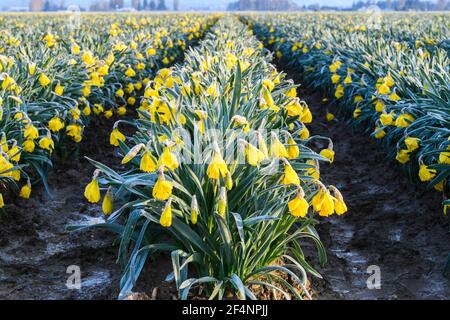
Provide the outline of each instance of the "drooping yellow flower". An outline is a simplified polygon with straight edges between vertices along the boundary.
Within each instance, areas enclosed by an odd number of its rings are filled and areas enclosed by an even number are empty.
[[[450,164],[450,151],[444,151],[439,154],[438,164]]]
[[[383,101],[379,100],[377,100],[375,104],[375,110],[378,112],[383,112],[384,108],[385,110],[385,105]]]
[[[64,87],[59,84],[61,83],[58,83],[54,90],[55,94],[59,96],[62,96],[64,92]]]
[[[288,145],[287,149],[288,155],[288,159],[294,159],[299,157],[300,153],[300,151],[298,146],[294,139],[291,136],[288,140]]]
[[[331,80],[333,84],[339,83],[338,82],[340,79],[342,77],[336,74],[334,74],[331,76]]]
[[[384,83],[382,83],[378,88],[378,94],[385,95],[390,93],[390,89],[389,86]]]
[[[245,152],[247,160],[248,163],[252,166],[256,166],[265,158],[263,152],[256,147],[249,143],[247,143],[245,148]]]
[[[393,101],[397,101],[401,100],[400,96],[395,92],[393,92],[393,93],[389,95],[389,100]]]
[[[165,179],[165,176],[162,169],[159,174],[158,178],[153,188],[152,194],[154,199],[161,200],[167,200],[172,194],[173,186],[172,182],[169,181]]]
[[[309,207],[308,203],[304,197],[304,193],[303,189],[299,186],[299,191],[295,197],[295,198],[288,202],[288,208],[290,213],[295,217],[299,217],[303,218],[307,215]]]
[[[28,183],[23,186],[22,187],[20,191],[19,196],[25,199],[29,199],[31,194],[31,185],[29,181],[28,182]]]
[[[164,208],[162,213],[160,217],[160,225],[167,228],[171,226],[172,224],[172,207],[171,205],[172,199],[169,199]]]
[[[263,109],[269,108],[274,111],[276,112],[280,109],[275,105],[275,103],[270,92],[267,88],[263,86],[261,92],[262,90],[262,94],[260,100],[260,107]]]
[[[91,203],[95,203],[99,202],[101,197],[100,192],[99,186],[96,174],[94,174],[94,178],[92,180],[86,187],[84,193],[85,198]]]
[[[296,98],[297,96],[297,89],[294,87],[291,88],[285,93],[286,97],[292,98]]]
[[[140,170],[147,173],[154,172],[156,169],[156,160],[153,156],[149,151],[145,151],[143,155],[140,162]]]
[[[206,93],[210,96],[214,98],[216,98],[218,95],[218,91],[217,84],[216,82],[212,82],[210,86],[207,89]]]
[[[71,124],[66,127],[66,132],[68,136],[72,138],[72,140],[78,143],[79,142],[82,140],[82,130],[83,130],[81,126],[77,124]]]
[[[284,169],[284,173],[282,179],[282,183],[287,185],[292,184],[296,185],[300,185],[300,180],[297,173],[295,171],[292,167],[290,163],[286,161],[285,164]]]
[[[25,152],[32,153],[35,149],[35,144],[33,140],[25,140],[22,145],[22,147]]]
[[[334,62],[334,63],[330,65],[329,69],[332,73],[336,72],[341,66],[342,64],[343,63],[338,60]]]
[[[358,104],[357,103],[364,100],[362,96],[360,95],[356,95],[354,98],[354,103]]]
[[[410,157],[409,150],[399,150],[396,156],[396,160],[402,164],[403,164],[407,163],[410,159]]]
[[[335,119],[334,113],[333,115],[331,112],[327,112],[326,117],[327,121],[331,121]]]
[[[385,126],[392,125],[393,121],[393,117],[394,117],[393,113],[384,113],[380,115],[380,121],[383,126]]]
[[[39,81],[42,87],[46,87],[50,84],[51,80],[43,73],[41,73],[39,79]]]
[[[314,197],[313,196],[312,202],[314,210],[319,213],[320,216],[322,216],[326,217],[332,215],[334,212],[334,197],[332,197],[328,190],[324,187],[320,187],[318,191]]]
[[[444,186],[446,182],[447,181],[443,180],[433,186],[435,190],[440,191],[438,192],[442,192],[444,190]]]
[[[39,140],[39,146],[41,149],[48,150],[50,153],[51,154],[54,148],[54,142],[51,138],[51,135],[47,135]]]
[[[220,153],[221,152],[215,151],[211,162],[208,166],[207,170],[207,174],[210,179],[214,179],[216,180],[220,178],[220,177],[225,178],[228,172],[228,169],[225,161],[222,157]]]
[[[89,105],[86,105],[84,109],[83,108],[83,113],[85,116],[89,116],[91,113],[91,109]]]
[[[286,159],[288,156],[288,152],[285,146],[279,141],[278,137],[274,134],[272,134],[272,140],[270,148],[270,154],[272,157],[279,158],[285,157]]]
[[[355,118],[355,119],[359,117],[362,113],[362,112],[361,108],[357,107],[359,108],[355,108],[353,114],[353,118]]]
[[[405,144],[408,150],[409,151],[411,152],[417,150],[419,147],[419,139],[414,137],[406,137],[405,140]]]
[[[386,134],[387,133],[378,126],[376,126],[374,131],[377,132],[374,135],[374,136],[376,139],[380,139],[384,137]]]
[[[127,110],[125,106],[119,106],[121,107],[117,108],[117,114],[120,116],[124,116],[127,112]]]
[[[340,84],[338,85],[337,86],[335,92],[335,98],[339,100],[340,99],[344,96],[344,87]]]
[[[171,152],[169,147],[165,147],[163,152],[158,160],[157,167],[160,167],[164,165],[166,167],[173,171],[177,168],[178,168],[179,164],[178,160],[175,154]]]
[[[117,147],[121,144],[120,143],[119,141],[124,142],[126,139],[125,135],[124,135],[120,132],[118,128],[114,128],[110,135],[110,144]]]
[[[424,182],[428,181],[432,179],[436,176],[436,169],[432,169],[428,168],[429,167],[424,164],[421,164],[420,167],[419,172],[418,174],[421,181]]]
[[[10,160],[15,162],[19,162],[21,157],[21,151],[15,143],[14,145],[11,149],[7,151],[7,154]]]
[[[336,214],[340,215],[344,214],[348,210],[347,206],[344,201],[343,197],[339,190],[335,187],[334,186],[330,186],[330,189],[333,191],[334,195],[333,199],[334,205],[334,210]]]
[[[113,111],[112,109],[108,109],[110,110],[106,110],[104,113],[104,117],[107,119],[110,119],[113,115]]]
[[[345,84],[347,85],[352,83],[352,79],[350,74],[348,74],[344,80],[344,84]]]
[[[335,152],[330,147],[322,150],[321,149],[320,155],[326,158],[331,162],[329,163],[333,163],[334,161]]]
[[[303,108],[302,113],[300,119],[300,120],[303,124],[307,124],[312,122],[313,116],[312,118],[312,114],[308,106],[305,105]]]
[[[310,134],[310,133],[307,127],[306,126],[302,126],[304,127],[299,131],[298,135],[300,139],[304,140],[309,138]]]
[[[53,132],[57,132],[64,128],[64,124],[61,120],[60,118],[55,116],[48,122],[48,128]]]
[[[395,125],[398,127],[402,127],[404,128],[409,126],[415,119],[412,115],[408,114],[400,114],[395,121]]]
[[[3,196],[0,192],[0,209],[4,207],[4,201]]]
[[[38,138],[39,137],[39,133],[37,128],[33,125],[31,124],[27,126],[24,132],[24,137],[29,140],[33,140]]]
[[[271,93],[274,89],[275,85],[272,80],[268,79],[264,79],[266,80],[263,80],[263,86],[269,90]]]

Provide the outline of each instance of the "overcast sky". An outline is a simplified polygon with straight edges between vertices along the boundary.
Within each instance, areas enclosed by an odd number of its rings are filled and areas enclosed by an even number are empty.
[[[225,9],[227,4],[234,1],[230,0],[180,0],[180,6],[182,10],[186,10],[194,8],[209,7],[217,10],[221,9]],[[348,6],[352,4],[353,0],[293,0],[300,5],[307,5],[316,3],[337,6]],[[29,1],[30,0],[0,0],[0,9],[5,7],[14,6],[27,6]],[[88,7],[90,3],[94,2],[96,0],[64,0],[66,5],[71,4],[76,4],[81,6]],[[172,7],[173,0],[165,0],[168,7]],[[125,0],[125,2],[129,4],[132,0]],[[62,1],[60,0],[52,0],[55,2]]]

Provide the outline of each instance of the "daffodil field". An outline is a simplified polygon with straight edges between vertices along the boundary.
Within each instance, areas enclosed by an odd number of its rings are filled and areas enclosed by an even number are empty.
[[[337,104],[340,113],[352,119],[354,125],[364,128],[371,137],[378,140],[385,147],[388,157],[402,165],[412,181],[423,184],[427,188],[433,188],[442,193],[449,188],[450,168],[450,89],[449,57],[450,47],[449,37],[450,31],[449,15],[445,13],[426,14],[388,14],[382,16],[346,13],[342,14],[312,14],[247,16],[243,18],[253,28],[260,39],[275,52],[276,57],[298,72],[308,87],[322,94],[325,102],[330,100]],[[443,200],[444,212],[450,206],[450,200]],[[335,116],[329,113],[330,120]]]
[[[48,178],[56,164],[73,161],[85,141],[85,129],[101,130],[100,123],[107,122],[110,128],[104,148],[114,148],[116,160],[87,157],[93,171],[88,184],[81,183],[83,204],[96,212],[95,223],[65,225],[68,231],[81,233],[100,229],[110,231],[120,270],[119,299],[126,299],[136,288],[144,273],[161,254],[170,257],[171,265],[164,280],[173,284],[178,299],[314,299],[316,295],[312,284],[323,277],[320,270],[327,262],[327,249],[319,234],[320,222],[343,219],[350,215],[342,190],[346,182],[324,180],[320,170],[334,171],[335,142],[311,128],[314,115],[309,100],[299,95],[300,84],[318,96],[322,104],[338,108],[337,116],[347,119],[351,127],[363,129],[368,139],[375,139],[387,153],[386,167],[398,162],[411,181],[442,194],[444,213],[450,206],[450,136],[449,15],[441,13],[372,16],[346,13],[251,14],[197,13],[164,14],[128,13],[83,13],[76,17],[66,14],[1,14],[0,20],[0,209],[6,217],[9,203],[31,200],[38,189],[43,189],[50,195]],[[329,111],[326,118],[331,121],[335,116]]]
[[[328,160],[306,146],[309,138],[305,124],[312,120],[307,104],[296,97],[296,87],[272,66],[262,46],[245,26],[233,18],[225,18],[216,24],[199,47],[188,52],[183,63],[172,69],[162,68],[145,89],[138,119],[133,123],[137,133],[125,140],[124,136],[118,139],[123,153],[122,164],[128,164],[126,172],[116,172],[93,160],[96,169],[92,181],[86,188],[85,195],[90,202],[102,201],[104,213],[111,215],[104,227],[119,232],[121,240],[119,259],[124,268],[121,288],[123,296],[131,290],[148,256],[159,250],[170,252],[173,263],[173,272],[167,276],[175,282],[181,298],[187,299],[192,288],[201,285],[208,298],[223,298],[227,293],[242,298],[256,299],[258,293],[274,289],[281,296],[298,298],[309,297],[307,272],[319,275],[306,261],[301,249],[301,239],[309,238],[315,241],[322,263],[326,258],[323,247],[314,228],[317,223],[313,214],[308,214],[310,203],[319,215],[343,214],[347,209],[340,192],[333,186],[325,186],[319,179],[318,160]],[[164,227],[174,243],[161,243],[152,237],[155,227]],[[188,266],[195,270],[195,278],[188,278]],[[120,119],[115,126],[119,131]]]
[[[1,143],[2,149],[0,174],[2,189],[0,196],[0,208],[4,205],[3,193],[12,192],[23,198],[30,198],[33,183],[46,181],[46,175],[52,167],[51,153],[56,149],[63,155],[68,152],[66,147],[69,142],[80,143],[83,137],[83,128],[98,117],[126,116],[128,107],[133,107],[157,69],[171,64],[182,57],[185,49],[199,40],[214,19],[194,15],[185,17],[163,16],[151,19],[145,16],[133,16],[89,15],[83,16],[82,27],[76,27],[65,15],[47,16],[34,16],[30,23],[29,15],[0,16],[0,73]]]

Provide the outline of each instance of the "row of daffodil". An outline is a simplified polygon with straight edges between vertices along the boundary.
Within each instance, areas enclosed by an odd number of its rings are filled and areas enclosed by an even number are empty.
[[[325,186],[319,179],[319,162],[333,156],[332,145],[319,155],[307,147],[312,139],[329,139],[322,137],[310,137],[306,125],[313,119],[308,106],[297,97],[296,86],[270,64],[267,53],[248,29],[234,17],[225,17],[216,24],[199,47],[189,51],[183,64],[171,69],[164,69],[147,85],[139,111],[139,118],[135,122],[136,134],[127,138],[119,129],[128,123],[118,120],[111,134],[111,143],[121,148],[127,171],[117,172],[92,159],[95,170],[92,181],[86,186],[85,196],[90,203],[101,202],[107,221],[95,226],[118,232],[120,238],[119,261],[124,269],[120,295],[125,296],[133,287],[147,259],[156,251],[170,251],[174,269],[167,279],[175,281],[181,298],[186,299],[194,287],[204,290],[193,293],[221,299],[227,294],[254,299],[264,291],[276,292],[286,298],[310,297],[307,289],[307,272],[320,276],[306,261],[300,246],[308,239],[316,243],[321,263],[326,261],[325,251],[314,228],[317,223],[316,217],[344,213],[347,209],[341,194],[334,186]],[[158,242],[161,230],[170,236],[170,241]],[[188,265],[193,267],[193,273],[188,273]],[[294,281],[287,281],[284,274]]]
[[[391,159],[395,159],[405,168],[412,181],[426,182],[440,192],[448,193],[450,176],[450,116],[449,112],[450,98],[450,69],[448,38],[450,30],[447,13],[430,15],[412,14],[379,16],[375,22],[373,16],[341,14],[304,14],[300,15],[247,17],[246,21],[252,25],[260,38],[276,52],[277,57],[300,73],[307,85],[325,95],[324,100],[332,99],[346,115],[353,118],[353,123],[372,132],[371,136],[381,141]],[[448,199],[444,204],[444,212],[450,205]],[[328,112],[327,119],[331,121],[335,116]]]
[[[91,114],[110,118],[114,115],[125,116],[128,106],[134,106],[144,87],[158,68],[170,65],[181,57],[187,46],[194,44],[214,21],[206,16],[192,15],[165,15],[156,17],[151,15],[130,16],[120,15],[81,15],[78,26],[69,14],[36,16],[22,15],[2,16],[0,23],[0,117],[1,133],[0,179],[3,189],[18,193],[20,197],[30,198],[32,182],[45,181],[45,176],[52,166],[51,156],[54,149],[66,145],[65,141],[81,142],[84,127],[88,124]],[[0,208],[4,205],[3,196],[0,192]]]

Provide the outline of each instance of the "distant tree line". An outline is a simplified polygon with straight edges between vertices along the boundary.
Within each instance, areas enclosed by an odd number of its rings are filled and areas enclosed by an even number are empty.
[[[229,4],[227,9],[233,11],[276,11],[309,10],[317,11],[322,10],[363,10],[371,6],[375,5],[382,10],[405,11],[433,11],[450,10],[450,0],[438,0],[434,2],[430,1],[410,0],[397,0],[393,1],[389,0],[379,0],[381,1],[371,0],[365,1],[359,0],[350,7],[345,8],[333,6],[322,6],[318,4],[299,6],[289,0],[239,0]]]
[[[131,3],[132,7],[137,10],[155,10],[162,11],[169,10],[166,4],[166,0],[132,0]],[[91,5],[88,10],[95,11],[103,11],[123,9],[125,5],[125,0],[95,0]],[[44,2],[43,11],[55,11],[66,10],[67,6],[63,0],[45,0]],[[179,10],[179,0],[173,0],[173,10]]]

